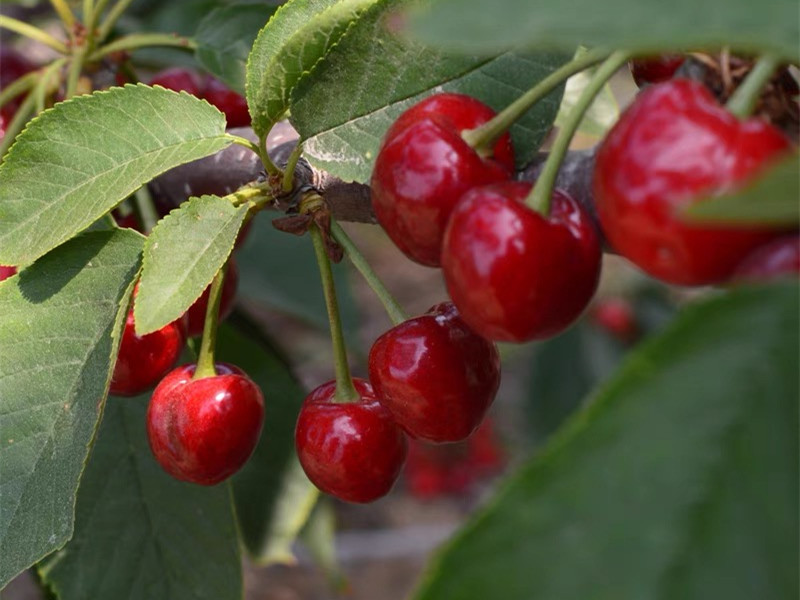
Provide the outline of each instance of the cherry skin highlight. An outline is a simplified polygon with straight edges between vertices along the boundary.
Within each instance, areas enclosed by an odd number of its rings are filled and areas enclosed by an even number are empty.
[[[208,304],[210,291],[210,284],[186,312],[187,322],[187,335],[190,337],[202,336]],[[220,302],[220,308],[219,321],[225,319],[232,311],[238,283],[238,270],[234,261],[231,260],[222,287],[222,294]]]
[[[796,278],[800,277],[800,235],[796,234],[777,239],[757,249],[749,255],[745,259],[736,269],[732,277],[733,281],[739,283],[749,282],[754,283],[766,282],[781,279]]]
[[[505,133],[493,146],[493,158],[483,158],[460,137],[463,131],[476,128],[496,115],[489,107],[469,96],[448,93],[431,96],[404,112],[387,132],[375,163],[371,181],[372,202],[378,221],[395,244],[411,259],[424,265],[439,267],[442,239],[451,211],[463,193],[474,187],[508,179],[514,171],[514,158],[509,135]]]
[[[348,502],[364,503],[373,501],[387,494],[399,476],[407,451],[407,441],[401,429],[392,419],[390,414],[378,401],[369,382],[356,378],[353,382],[360,397],[358,401],[344,403],[334,401],[336,382],[331,381],[318,387],[307,396],[301,408],[295,432],[295,445],[300,462],[309,479],[321,490]]]
[[[183,319],[179,319],[150,334],[140,336],[135,332],[133,310],[130,310],[127,316],[110,385],[110,393],[119,396],[136,396],[153,387],[176,363],[184,346],[186,338],[186,326]]]
[[[434,442],[453,442],[463,440],[477,429],[494,399],[500,382],[500,364],[498,352],[494,344],[473,332],[461,319],[454,305],[449,302],[432,307],[425,315],[405,321],[386,332],[373,344],[369,357],[370,380],[379,400],[388,410],[396,422],[412,437]]]
[[[453,212],[445,236],[442,256],[443,270],[449,294],[468,326],[487,339],[518,342],[551,337],[562,331],[574,321],[585,308],[596,290],[600,272],[601,252],[599,238],[589,215],[577,202],[558,189],[553,192],[550,214],[547,218],[523,204],[532,186],[525,182],[506,182],[474,189],[466,194]]]
[[[146,419],[149,443],[155,458],[165,471],[177,479],[203,485],[214,485],[228,478],[242,467],[256,447],[264,421],[264,404],[261,390],[245,373],[235,366],[219,363],[214,366],[218,375],[192,380],[196,368],[194,364],[184,365],[170,372],[156,387],[149,405]]]
[[[603,230],[611,246],[646,272],[666,282],[683,285],[704,285],[725,281],[746,255],[783,232],[752,226],[709,226],[689,223],[681,218],[682,211],[698,201],[742,185],[789,152],[790,141],[769,123],[756,119],[740,121],[721,107],[703,85],[689,80],[677,79],[648,88],[641,93],[604,139],[597,154],[593,185],[595,201]]]

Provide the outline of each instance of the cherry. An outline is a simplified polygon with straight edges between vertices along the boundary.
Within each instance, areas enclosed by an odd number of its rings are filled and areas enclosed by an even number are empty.
[[[465,439],[479,426],[494,398],[500,382],[500,364],[498,352],[494,344],[474,333],[461,319],[455,306],[449,302],[434,306],[424,315],[404,322],[386,332],[373,344],[369,357],[370,380],[380,402],[388,409],[395,421],[413,437],[435,442],[452,442]]]
[[[175,67],[158,72],[151,80],[149,84],[153,86],[158,85],[177,92],[184,91],[199,98],[202,94],[204,87],[203,81],[201,77],[191,70],[180,67]]]
[[[184,346],[186,338],[186,326],[183,319],[177,320],[152,333],[142,336],[135,332],[133,310],[129,310],[127,317],[110,386],[110,393],[119,396],[134,396],[142,393],[157,383],[176,363]]]
[[[670,54],[665,54],[652,57],[636,59],[630,62],[630,69],[634,80],[637,86],[641,87],[645,84],[653,84],[663,82],[672,78],[676,72],[684,62],[686,58],[682,55]]]
[[[597,154],[593,186],[595,200],[602,226],[608,240],[617,251],[648,273],[667,282],[686,285],[711,284],[725,280],[748,253],[776,236],[775,230],[751,226],[708,226],[691,224],[681,219],[681,211],[701,199],[742,185],[790,149],[790,142],[774,127],[758,119],[740,121],[717,104],[710,92],[700,83],[683,79],[677,79],[645,89],[607,135]]]
[[[165,471],[177,479],[203,485],[214,485],[229,477],[242,467],[256,447],[264,421],[264,404],[261,390],[245,373],[235,366],[224,364],[215,364],[216,375],[193,380],[196,364],[189,364],[176,368],[161,381],[153,393],[148,409],[146,421],[150,447],[156,459]]]
[[[0,265],[0,282],[11,277],[17,273],[17,269],[12,266],[6,266]]]
[[[599,326],[618,339],[624,342],[631,342],[636,338],[639,332],[635,313],[631,304],[627,299],[619,297],[610,297],[597,302],[591,312],[592,320]]]
[[[209,77],[202,95],[204,99],[217,108],[226,115],[227,127],[236,127],[249,126],[251,122],[250,116],[246,101],[243,96],[232,90],[220,81],[213,77]]]
[[[5,45],[0,45],[0,73],[0,90],[4,89],[19,78],[36,69],[36,65],[32,63],[20,53],[13,48]],[[19,95],[3,106],[12,113],[19,107]]]
[[[187,332],[189,337],[193,337],[201,335],[203,331],[211,286],[209,285],[195,302],[191,306],[186,312],[187,322]],[[232,310],[238,284],[238,270],[234,261],[231,260],[223,283],[219,318],[220,321],[226,318]]]
[[[407,453],[407,442],[402,430],[396,425],[388,411],[378,401],[369,382],[357,378],[352,381],[360,397],[356,402],[336,402],[334,398],[336,383],[331,381],[318,387],[307,396],[300,410],[295,433],[296,450],[303,469],[311,481],[323,491],[346,501],[363,503],[375,500],[387,494],[398,477]]]
[[[371,181],[372,203],[378,220],[394,243],[411,259],[424,265],[439,266],[442,239],[451,211],[463,193],[474,187],[508,179],[514,170],[514,158],[509,135],[505,134],[494,145],[492,158],[481,157],[461,136],[462,132],[476,127],[490,120],[496,114],[489,107],[469,96],[447,93],[432,96],[413,106],[400,116],[387,132],[375,163]]]
[[[571,324],[585,308],[595,291],[600,273],[601,253],[599,238],[589,215],[575,200],[557,189],[553,192],[550,215],[545,217],[522,203],[532,187],[530,183],[511,181],[473,189],[465,195],[454,210],[445,234],[442,262],[447,288],[464,321],[475,331],[488,339],[519,342],[553,336]]]
[[[738,282],[751,282],[756,283],[791,277],[795,278],[800,277],[800,235],[796,234],[777,239],[757,249],[743,260],[733,273],[732,280]]]

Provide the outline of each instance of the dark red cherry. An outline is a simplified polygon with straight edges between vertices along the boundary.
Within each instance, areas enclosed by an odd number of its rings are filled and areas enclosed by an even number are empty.
[[[165,471],[177,479],[203,485],[214,485],[229,477],[242,467],[256,447],[264,421],[264,404],[261,389],[242,371],[233,365],[215,364],[216,375],[192,380],[196,367],[194,363],[177,368],[164,377],[153,393],[147,412],[147,429],[150,446],[155,458]]]
[[[6,266],[0,265],[0,282],[11,277],[17,273],[17,269],[12,266]]]
[[[195,337],[201,335],[203,331],[209,298],[210,288],[210,284],[202,294],[186,312],[187,324],[187,332],[189,337]],[[234,261],[231,259],[223,284],[219,318],[220,321],[226,318],[232,310],[238,284],[238,270]]]
[[[36,65],[31,62],[15,49],[6,45],[0,45],[0,92],[18,79],[36,69]],[[20,95],[9,100],[3,107],[10,112],[4,116],[10,121],[10,115],[18,108]]]
[[[549,217],[544,217],[523,203],[532,186],[524,182],[506,182],[470,190],[453,211],[446,233],[442,255],[442,265],[448,290],[464,321],[478,334],[493,340],[519,342],[550,337],[562,331],[576,319],[588,304],[597,286],[600,271],[601,253],[599,238],[589,215],[577,202],[558,189],[553,192]]]
[[[795,234],[777,239],[757,249],[745,258],[743,262],[737,267],[732,277],[734,282],[750,282],[754,283],[770,281],[785,278],[800,278],[800,235]]]
[[[635,311],[630,301],[621,297],[610,297],[598,301],[591,310],[591,317],[594,323],[621,341],[626,342],[634,341],[639,332]]]
[[[295,439],[297,454],[307,476],[321,490],[346,501],[363,503],[375,500],[387,494],[398,477],[407,453],[407,442],[402,430],[392,419],[390,414],[378,401],[369,382],[362,379],[353,379],[360,398],[355,402],[341,403],[333,400],[336,385],[334,381],[321,385],[309,394],[302,405],[296,426]]]
[[[119,396],[134,396],[142,393],[154,386],[176,363],[183,349],[186,338],[186,326],[183,319],[177,320],[152,333],[142,336],[135,333],[133,310],[130,310],[127,317],[110,386],[110,393]]]
[[[376,395],[398,424],[411,436],[433,442],[452,442],[464,439],[477,429],[494,399],[500,380],[500,364],[498,352],[494,344],[473,332],[462,320],[453,304],[449,302],[432,307],[425,315],[405,321],[386,332],[373,344],[369,357],[369,375]]]
[[[683,63],[685,59],[685,55],[665,54],[652,57],[635,59],[630,62],[630,69],[635,82],[640,87],[646,84],[651,84],[663,82],[671,79]]]
[[[490,120],[496,114],[489,107],[469,96],[448,93],[431,96],[404,112],[387,132],[375,163],[371,181],[372,203],[378,220],[394,243],[411,259],[428,266],[439,266],[443,234],[452,209],[464,193],[474,187],[508,179],[514,170],[514,158],[509,135],[505,134],[495,144],[492,158],[481,157],[460,135],[465,130],[472,129]]]
[[[151,80],[149,84],[153,86],[158,85],[177,92],[184,91],[197,97],[201,97],[204,87],[204,83],[202,77],[191,70],[180,67],[175,67],[158,72]]]
[[[227,87],[224,83],[212,77],[209,77],[202,95],[204,99],[224,113],[226,117],[227,127],[241,127],[250,125],[251,120],[246,101],[244,97],[236,92]]]
[[[686,285],[712,284],[726,280],[746,255],[782,232],[753,226],[715,226],[691,224],[682,218],[682,210],[701,200],[744,184],[790,150],[790,141],[768,123],[757,119],[740,121],[720,106],[703,85],[689,80],[677,79],[645,89],[625,112],[603,141],[597,154],[593,187],[597,209],[607,240],[618,252],[655,277],[671,283]]]

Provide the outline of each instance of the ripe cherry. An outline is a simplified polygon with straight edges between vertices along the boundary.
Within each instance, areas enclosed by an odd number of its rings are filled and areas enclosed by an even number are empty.
[[[405,321],[385,333],[373,344],[369,357],[370,380],[380,402],[388,409],[395,421],[413,437],[435,442],[452,442],[464,439],[477,429],[494,399],[500,380],[500,364],[498,352],[494,344],[473,332],[461,319],[454,305],[449,302],[434,306],[425,315]]]
[[[110,385],[110,393],[119,396],[134,396],[142,393],[156,384],[176,363],[184,346],[186,338],[186,327],[184,319],[177,320],[152,333],[142,336],[135,333],[133,310],[128,313],[124,328],[117,358]]]
[[[646,84],[653,84],[663,82],[671,79],[686,59],[683,55],[669,54],[665,54],[647,58],[634,59],[630,63],[630,69],[635,82],[640,87]]]
[[[197,97],[201,97],[204,87],[204,83],[202,77],[196,73],[188,69],[180,67],[174,67],[159,72],[150,80],[150,85],[158,85],[177,92],[184,91]]]
[[[6,266],[0,265],[0,282],[11,277],[17,273],[17,269],[12,266]]]
[[[655,277],[674,284],[699,285],[723,282],[749,252],[776,236],[775,230],[751,226],[712,226],[691,224],[681,219],[682,210],[702,199],[745,183],[790,149],[790,142],[774,127],[758,119],[740,121],[720,106],[702,84],[689,80],[677,79],[644,90],[608,134],[597,152],[593,189],[600,220],[608,241],[618,252]]]
[[[232,90],[220,81],[210,76],[202,93],[203,98],[226,115],[227,127],[241,127],[250,125],[251,120],[246,101],[243,96]]]
[[[210,284],[186,312],[187,322],[187,333],[189,337],[194,337],[202,334],[204,326],[210,291]],[[238,284],[238,270],[234,261],[231,260],[223,283],[219,318],[220,322],[229,315],[232,310]]]
[[[800,278],[800,235],[795,234],[777,239],[757,249],[745,258],[743,262],[737,267],[732,277],[734,282],[750,282],[754,283],[765,282],[785,278]]]
[[[224,364],[215,364],[216,375],[193,380],[196,364],[189,364],[177,368],[164,377],[153,393],[147,412],[147,429],[150,446],[155,458],[165,471],[177,479],[203,485],[214,485],[229,477],[241,468],[251,455],[257,444],[264,421],[264,404],[261,390],[245,373],[235,366]]]
[[[474,187],[508,179],[514,168],[514,158],[509,135],[505,134],[494,145],[492,158],[483,158],[462,138],[461,133],[489,121],[496,114],[489,107],[469,96],[448,93],[431,96],[404,112],[387,132],[375,163],[371,181],[372,203],[378,220],[394,243],[411,259],[428,266],[439,266],[442,239],[451,211],[463,193]]]
[[[630,301],[621,297],[610,297],[597,302],[591,311],[591,318],[597,325],[622,342],[631,342],[636,338],[639,332],[635,311]]]
[[[19,52],[7,45],[0,45],[0,74],[0,90],[3,90],[18,79],[36,69],[36,65],[32,63]],[[21,95],[10,99],[4,106],[9,112],[5,117],[10,121],[10,116],[18,108]]]
[[[336,402],[334,398],[336,383],[331,381],[318,387],[307,396],[300,410],[295,433],[296,450],[303,469],[311,481],[323,491],[346,501],[363,503],[373,501],[387,494],[398,477],[407,453],[407,441],[401,429],[392,419],[390,414],[378,401],[369,382],[362,379],[353,379],[354,385],[360,397],[357,402]]]
[[[545,217],[522,203],[532,187],[530,183],[510,181],[474,189],[467,193],[454,210],[446,232],[442,254],[442,265],[448,290],[464,321],[478,334],[493,340],[519,342],[550,337],[562,331],[580,315],[594,294],[600,274],[601,252],[599,238],[589,215],[577,202],[558,189],[553,192],[549,217]]]

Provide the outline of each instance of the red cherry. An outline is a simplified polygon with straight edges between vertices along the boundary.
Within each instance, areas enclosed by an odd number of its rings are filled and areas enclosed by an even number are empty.
[[[12,266],[6,266],[0,265],[0,282],[11,277],[17,273],[17,269]]]
[[[203,332],[210,291],[210,284],[186,312],[187,322],[187,332],[189,337],[193,337],[200,336]],[[220,309],[219,320],[222,321],[231,313],[238,284],[238,270],[234,261],[231,259],[223,285],[220,303]]]
[[[630,69],[635,82],[640,88],[645,84],[653,84],[663,82],[671,79],[686,59],[683,55],[666,54],[653,57],[636,59],[630,62]]]
[[[151,80],[149,84],[153,86],[158,85],[177,92],[183,91],[200,98],[204,87],[202,78],[197,74],[191,70],[179,67],[175,67],[158,72]]]
[[[597,302],[591,313],[592,320],[599,326],[621,341],[629,342],[636,338],[638,331],[635,313],[631,304],[626,298],[607,298]]]
[[[128,313],[110,386],[110,393],[119,396],[134,396],[142,393],[156,384],[176,363],[184,346],[186,338],[186,327],[183,319],[177,320],[152,333],[142,336],[135,332],[133,310]]]
[[[27,60],[23,55],[10,46],[0,45],[0,90],[3,90],[18,79],[36,69],[36,65]],[[16,96],[3,106],[12,114],[18,108],[20,96]],[[6,117],[9,122],[10,120],[8,113]]]
[[[241,127],[250,125],[251,119],[245,98],[241,95],[227,87],[224,83],[210,76],[203,92],[202,97],[208,102],[225,114],[227,122],[227,127]]]
[[[217,375],[192,380],[196,367],[194,363],[177,368],[164,377],[153,393],[147,412],[147,428],[150,447],[156,459],[165,471],[177,479],[203,485],[214,485],[229,477],[242,467],[256,447],[264,421],[264,404],[261,390],[247,375],[235,366],[224,364],[215,364]]]
[[[774,127],[758,119],[740,121],[720,106],[702,84],[689,80],[677,79],[647,89],[641,93],[605,138],[597,154],[593,189],[600,220],[608,241],[620,253],[648,273],[667,282],[686,285],[702,285],[724,281],[748,253],[778,235],[774,230],[752,226],[706,226],[690,224],[681,219],[681,211],[699,200],[741,185],[790,149],[790,142]]]
[[[372,203],[378,220],[394,243],[412,260],[430,266],[439,266],[442,239],[451,211],[461,196],[471,188],[508,179],[514,170],[514,158],[509,135],[503,135],[494,146],[494,159],[482,158],[461,136],[462,131],[474,128],[490,120],[496,114],[489,107],[471,97],[457,94],[438,94],[424,100],[403,113],[387,132],[375,163],[371,181]]]
[[[318,387],[307,396],[300,410],[295,433],[296,450],[303,469],[311,481],[323,491],[346,501],[363,503],[375,500],[387,494],[398,477],[407,453],[406,438],[389,413],[378,401],[369,382],[362,379],[353,379],[360,397],[359,401],[344,403],[334,401],[335,380]]]
[[[751,282],[756,283],[791,277],[795,278],[800,277],[800,235],[795,234],[777,239],[757,249],[751,254],[737,267],[732,279],[738,282]]]
[[[370,380],[380,402],[388,409],[395,421],[413,437],[435,442],[454,442],[466,438],[479,426],[494,398],[500,382],[500,364],[498,352],[494,344],[476,334],[462,321],[455,306],[448,302],[433,307],[425,315],[406,321],[384,333],[373,345],[369,357]]]
[[[550,215],[546,218],[523,203],[532,186],[524,182],[506,182],[474,189],[466,194],[453,212],[446,232],[442,254],[442,265],[448,290],[464,321],[479,334],[489,339],[518,342],[554,336],[571,324],[585,308],[595,291],[600,273],[601,251],[599,238],[589,215],[577,202],[558,189],[553,192]]]

